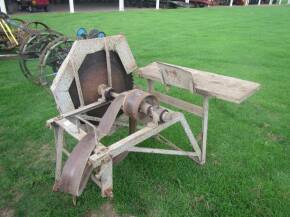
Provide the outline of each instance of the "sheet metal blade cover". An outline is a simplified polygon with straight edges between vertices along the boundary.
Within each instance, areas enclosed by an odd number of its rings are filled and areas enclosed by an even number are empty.
[[[99,135],[108,135],[113,125],[120,110],[122,106],[125,96],[126,95],[122,94],[118,96],[117,96],[110,105],[106,112],[102,118],[99,124],[98,129]]]
[[[80,196],[80,195],[85,187],[89,178],[93,168],[87,164],[89,158],[96,145],[94,131],[86,135],[75,147],[71,153],[68,159],[65,163],[60,180],[55,183],[54,187],[54,191],[60,191],[69,193],[75,196]]]
[[[70,155],[64,166],[61,178],[58,182],[55,183],[54,188],[55,191],[60,191],[72,194],[74,196],[80,196],[85,187],[90,176],[93,170],[91,166],[87,164],[88,160],[96,145],[95,135],[94,132],[90,132],[77,144]],[[121,94],[113,100],[100,122],[98,129],[98,133],[103,136],[109,133],[122,106],[125,95]]]

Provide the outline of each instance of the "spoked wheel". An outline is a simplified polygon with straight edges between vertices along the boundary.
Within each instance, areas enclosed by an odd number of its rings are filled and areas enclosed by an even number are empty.
[[[14,44],[14,46],[9,49],[12,49],[16,47],[16,46],[20,46],[23,41],[24,37],[23,36],[24,34],[20,27],[23,27],[21,26],[25,25],[25,21],[21,19],[15,18],[10,18],[9,21],[9,26],[10,26],[13,33],[15,37],[18,42],[18,45]]]
[[[36,34],[29,37],[21,44],[19,51],[20,58],[19,61],[20,67],[25,77],[37,84],[41,84],[40,80],[39,63],[39,58],[42,52],[48,44],[54,40],[59,37],[59,34],[54,32],[43,32]]]
[[[11,19],[8,17],[5,19],[2,18],[2,13],[0,16],[1,20],[1,24],[0,35],[1,44],[0,49],[3,50],[7,51],[12,50],[16,47],[20,45],[21,43],[19,35],[20,31],[17,27],[23,24],[24,22],[23,20],[17,19]],[[4,13],[3,17],[5,15]]]
[[[45,24],[41,22],[37,21],[34,21],[26,23],[23,27],[25,30],[29,30],[29,33],[32,34],[33,34],[45,31],[51,31],[49,27]]]
[[[59,37],[54,40],[47,45],[43,51],[39,59],[40,76],[39,76],[41,84],[42,85],[46,86],[50,86],[59,68],[69,52],[72,45],[74,41],[66,37]]]
[[[52,30],[45,24],[41,22],[37,21],[31,21],[33,22],[29,22],[23,25],[22,28],[24,30],[25,34],[30,36],[44,32],[48,32],[54,34],[59,34],[57,35],[62,36],[63,34],[56,31]],[[26,38],[25,36],[22,38]]]

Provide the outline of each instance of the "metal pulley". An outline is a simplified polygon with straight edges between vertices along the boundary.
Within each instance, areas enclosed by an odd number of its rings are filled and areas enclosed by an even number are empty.
[[[135,90],[130,91],[127,93],[123,103],[123,110],[126,115],[136,120],[143,121],[147,121],[152,120],[156,123],[165,121],[164,117],[167,112],[167,110],[160,107],[159,104],[157,97],[147,92],[137,89],[133,89]]]

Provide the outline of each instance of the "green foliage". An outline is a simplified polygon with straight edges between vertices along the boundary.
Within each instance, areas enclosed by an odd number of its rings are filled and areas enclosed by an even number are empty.
[[[18,16],[26,20],[36,19],[44,22],[53,28],[68,35],[74,36],[76,31],[80,27],[101,29],[109,35],[124,33],[127,37],[139,66],[158,60],[254,81],[261,83],[262,87],[258,93],[241,105],[237,105],[216,100],[210,100],[210,112],[207,163],[203,166],[199,166],[187,158],[139,154],[132,154],[119,165],[114,168],[114,200],[109,202],[117,213],[139,216],[290,216],[290,151],[289,147],[290,131],[289,99],[290,87],[290,7],[238,7],[236,8],[216,8],[165,10],[139,10],[122,13],[79,13],[71,14],[63,13],[35,14]],[[89,216],[107,204],[107,199],[101,198],[99,189],[91,183],[79,199],[77,207],[73,207],[70,196],[51,191],[54,180],[54,154],[53,133],[45,127],[45,121],[57,114],[53,98],[47,91],[32,84],[23,77],[16,61],[0,62],[0,217],[5,212],[13,213],[17,216]],[[185,144],[187,142],[177,125],[163,133],[175,142]],[[185,114],[195,134],[200,130],[199,120],[190,115]],[[187,99],[191,99],[191,95],[175,90],[171,94]],[[146,147],[157,143],[153,138],[143,143]],[[136,84],[143,84],[137,77]]]

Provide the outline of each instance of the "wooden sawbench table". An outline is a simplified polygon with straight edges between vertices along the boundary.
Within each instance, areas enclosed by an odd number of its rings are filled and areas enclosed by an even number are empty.
[[[189,112],[201,118],[202,118],[202,128],[200,146],[202,154],[200,163],[204,165],[206,158],[206,151],[207,137],[208,121],[209,99],[212,98],[216,98],[233,103],[240,104],[260,88],[260,84],[253,82],[239,79],[231,77],[184,67],[160,62],[154,62],[138,70],[138,75],[147,80],[148,87],[148,91],[158,97],[161,102],[171,105],[184,111]],[[155,81],[167,86],[172,86],[190,91],[193,94],[199,95],[203,97],[203,105],[201,106],[191,103],[154,91],[154,83]]]

